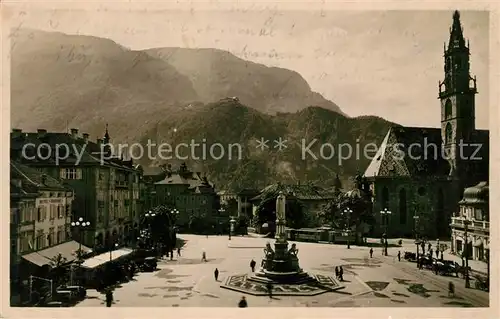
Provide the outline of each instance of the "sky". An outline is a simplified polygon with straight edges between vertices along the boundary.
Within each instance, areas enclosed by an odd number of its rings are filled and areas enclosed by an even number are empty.
[[[349,116],[375,115],[400,124],[411,126],[440,127],[440,103],[438,99],[438,81],[443,80],[443,44],[449,40],[449,29],[452,23],[452,11],[389,11],[287,10],[282,8],[268,9],[231,10],[206,6],[187,9],[162,9],[135,5],[133,9],[116,6],[112,8],[96,7],[83,10],[54,10],[25,7],[11,20],[14,26],[20,25],[41,30],[105,37],[131,49],[143,49],[159,47],[216,48],[229,51],[241,58],[271,66],[282,67],[296,71],[304,77],[312,89],[335,103]],[[488,71],[489,47],[489,14],[485,11],[461,11],[461,19],[465,37],[470,40],[471,58],[471,74],[477,76],[478,90],[476,97],[476,128],[486,129],[489,125],[489,75]]]

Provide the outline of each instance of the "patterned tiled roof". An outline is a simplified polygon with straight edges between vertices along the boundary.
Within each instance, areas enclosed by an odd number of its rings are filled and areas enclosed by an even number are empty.
[[[375,156],[370,163],[365,172],[364,177],[391,176],[447,176],[451,170],[448,162],[443,155],[441,129],[437,128],[407,127],[399,126],[394,126],[389,129]],[[487,164],[489,151],[489,131],[482,130],[478,130],[473,133],[472,140],[476,143],[484,144],[481,151],[477,156],[482,156],[484,160],[469,163],[473,171],[481,176],[484,176],[484,170],[488,168]]]
[[[11,193],[13,191],[27,194],[32,193],[36,193],[41,190],[48,190],[65,191],[70,189],[54,178],[50,176],[44,174],[34,169],[27,166],[11,160],[10,165]],[[21,181],[21,187],[14,181]]]

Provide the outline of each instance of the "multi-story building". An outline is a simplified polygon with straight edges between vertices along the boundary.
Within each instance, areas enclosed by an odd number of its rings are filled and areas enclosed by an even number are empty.
[[[142,209],[139,197],[139,184],[140,172],[133,164],[131,160],[127,161],[113,155],[109,133],[107,128],[103,139],[99,139],[95,142],[89,141],[89,135],[85,133],[80,136],[77,129],[71,129],[71,133],[55,133],[40,129],[35,133],[26,133],[19,129],[13,129],[11,135],[11,159],[19,161],[69,185],[74,190],[75,194],[71,215],[73,219],[82,218],[90,223],[88,230],[84,232],[82,240],[85,245],[95,248],[105,247],[115,243],[123,243],[132,237],[133,229],[138,226],[138,219],[139,213]]]
[[[16,273],[23,259],[33,265],[27,265],[23,269],[50,265],[52,259],[59,254],[69,262],[75,259],[75,252],[79,247],[79,243],[71,240],[70,232],[71,212],[72,202],[74,197],[72,190],[55,179],[27,166],[11,161],[10,165],[11,203],[11,251],[11,266],[15,270],[13,275],[16,279],[24,272]]]
[[[463,199],[459,202],[460,210],[455,216],[451,218],[451,251],[460,255],[467,249],[467,255],[469,259],[480,260],[487,260],[489,252],[489,245],[490,241],[489,230],[489,187],[487,182],[481,182],[475,186],[465,189]]]
[[[150,203],[151,207],[159,205],[163,205],[177,209],[180,212],[176,218],[179,225],[187,225],[192,218],[197,217],[209,217],[215,215],[219,206],[219,199],[212,184],[210,184],[206,177],[200,173],[190,171],[185,163],[182,163],[177,171],[172,170],[170,165],[164,167],[160,173],[152,176],[147,176],[148,184],[148,189],[145,193],[150,194]]]

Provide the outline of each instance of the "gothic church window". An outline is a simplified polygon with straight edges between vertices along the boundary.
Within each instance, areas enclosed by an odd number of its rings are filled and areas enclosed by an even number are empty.
[[[401,189],[399,193],[399,212],[400,224],[405,225],[407,222],[407,204],[406,193],[405,189]]]
[[[451,99],[447,99],[445,103],[445,118],[448,119],[452,117],[452,104],[450,100]]]
[[[447,144],[451,143],[452,139],[452,128],[450,123],[447,123],[445,130],[445,144]]]
[[[387,208],[388,208],[389,200],[389,191],[387,187],[384,187],[382,191],[382,209]]]

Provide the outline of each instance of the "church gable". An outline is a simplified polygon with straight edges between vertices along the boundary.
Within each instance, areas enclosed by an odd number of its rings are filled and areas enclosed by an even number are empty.
[[[409,171],[406,163],[404,154],[399,150],[401,150],[395,131],[396,128],[391,128],[385,148],[385,152],[381,158],[381,162],[378,174],[378,176],[394,177],[397,176],[411,176]]]
[[[390,128],[388,132],[378,149],[378,150],[365,172],[364,176],[367,177],[390,176],[408,176],[409,173],[403,158],[397,152],[397,147],[394,146],[397,142],[396,138],[393,132],[394,128]]]

